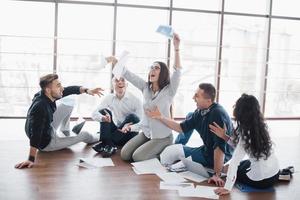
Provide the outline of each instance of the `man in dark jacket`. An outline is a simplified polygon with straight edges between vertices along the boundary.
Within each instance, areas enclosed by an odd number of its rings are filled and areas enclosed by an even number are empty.
[[[29,168],[34,167],[37,150],[44,151],[53,151],[65,148],[69,146],[80,142],[93,143],[99,141],[99,136],[93,135],[85,131],[78,130],[76,136],[62,137],[58,137],[57,132],[58,127],[62,126],[62,123],[68,123],[73,107],[62,103],[57,108],[55,101],[63,97],[73,94],[80,94],[85,93],[91,95],[102,95],[101,91],[104,91],[100,88],[90,89],[78,86],[63,87],[58,79],[58,75],[54,74],[49,74],[40,78],[40,83],[41,91],[34,95],[33,101],[28,111],[25,127],[26,133],[30,141],[30,149],[29,156],[27,160],[16,165],[15,167],[20,169],[23,168]],[[64,133],[67,135],[65,130]]]

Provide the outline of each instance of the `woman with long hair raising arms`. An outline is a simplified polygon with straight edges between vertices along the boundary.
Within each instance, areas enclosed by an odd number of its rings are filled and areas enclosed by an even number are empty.
[[[126,79],[141,91],[143,95],[143,106],[144,110],[151,109],[158,107],[164,115],[170,117],[170,107],[179,85],[181,74],[181,66],[179,52],[179,48],[180,40],[178,35],[174,33],[173,41],[174,49],[174,65],[172,77],[170,77],[170,71],[168,67],[165,63],[158,61],[153,63],[149,70],[147,82],[132,72],[125,68],[122,75]],[[140,161],[158,157],[164,148],[173,142],[172,130],[162,123],[149,117],[144,112],[140,123],[132,125],[130,124],[125,125],[122,130],[125,134],[130,131],[140,131],[142,132],[130,140],[125,144],[121,151],[121,159],[130,161],[128,160]]]

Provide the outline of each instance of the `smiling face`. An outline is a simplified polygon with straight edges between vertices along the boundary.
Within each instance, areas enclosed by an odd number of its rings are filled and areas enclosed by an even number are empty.
[[[153,63],[153,64],[150,68],[149,77],[149,81],[152,83],[158,82],[161,69],[161,65],[160,67],[159,63]]]
[[[122,77],[120,77],[120,79],[115,78],[114,77],[112,81],[114,90],[117,96],[119,97],[123,97],[126,91],[127,85],[127,84],[124,78]]]
[[[198,88],[195,93],[193,97],[193,98],[196,103],[197,108],[200,109],[204,109],[209,108],[209,106],[213,103],[211,99],[206,96],[208,95],[205,95],[205,93],[203,89]]]
[[[62,98],[63,94],[63,91],[64,89],[61,84],[59,80],[57,79],[53,80],[45,89],[47,95],[48,94],[47,96],[51,96],[54,99],[58,99]]]

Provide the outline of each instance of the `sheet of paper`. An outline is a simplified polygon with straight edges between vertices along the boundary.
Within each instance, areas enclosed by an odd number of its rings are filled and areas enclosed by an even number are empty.
[[[134,167],[132,167],[133,171],[138,175],[144,174],[138,170]]]
[[[138,162],[135,162],[131,163],[140,174],[151,174],[162,173],[166,172],[166,170],[161,164],[157,158],[152,159]]]
[[[180,176],[184,178],[192,181],[197,182],[199,183],[204,181],[208,179],[202,176],[189,171],[186,171],[184,172],[179,173]]]
[[[196,194],[200,196],[198,197],[204,197],[214,199],[219,199],[219,196],[216,194],[215,194],[214,190],[218,188],[217,187],[203,186],[198,185],[197,187],[196,185],[195,191],[196,189]]]
[[[123,51],[119,57],[118,55],[118,61],[114,67],[112,71],[112,72],[117,79],[119,79],[122,75],[124,68],[128,59],[129,52],[127,51]]]
[[[168,183],[161,181],[160,184],[160,189],[165,190],[180,190],[181,188],[185,188],[189,187],[194,188],[194,187],[193,183]]]
[[[186,188],[182,188],[178,190],[180,196],[183,197],[199,197],[213,199],[219,199],[219,196],[214,193],[214,190],[218,187],[201,186],[196,186],[196,188],[192,188],[188,187]]]
[[[185,179],[181,176],[175,172],[168,172],[166,173],[157,173],[157,176],[165,182],[168,183],[179,183],[186,182],[186,179]]]
[[[70,95],[65,97],[64,97],[60,99],[57,101],[57,106],[60,102],[61,103],[68,106],[74,106],[76,101],[75,98],[77,98],[72,95]]]
[[[97,167],[113,166],[115,166],[111,159],[112,158],[80,158],[80,163],[85,163],[92,166]]]
[[[84,162],[81,162],[77,164],[77,166],[82,167],[88,169],[97,169],[97,167],[96,167]]]
[[[164,25],[160,25],[157,29],[156,32],[161,34],[165,36],[170,39],[174,38],[173,37],[174,32],[171,26]]]

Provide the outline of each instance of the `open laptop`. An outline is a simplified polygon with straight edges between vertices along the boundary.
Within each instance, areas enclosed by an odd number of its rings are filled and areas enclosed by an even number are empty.
[[[195,162],[188,158],[181,158],[181,160],[185,166],[187,170],[194,173],[202,176],[206,178],[209,178],[210,176],[205,167],[199,163]]]

